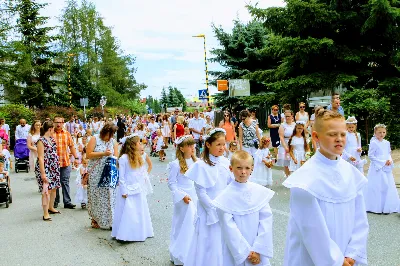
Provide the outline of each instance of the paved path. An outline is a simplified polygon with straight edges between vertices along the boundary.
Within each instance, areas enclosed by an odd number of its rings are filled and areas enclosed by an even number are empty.
[[[41,198],[32,172],[28,174],[24,173],[12,174],[13,202],[7,210],[4,205],[0,205],[0,224],[3,230],[0,239],[0,265],[12,266],[17,265],[48,265],[52,263],[60,266],[65,265],[137,265],[170,266],[168,248],[172,209],[171,197],[166,182],[166,162],[162,163],[153,158],[154,166],[152,176],[152,182],[154,186],[154,193],[148,197],[155,233],[155,237],[140,243],[120,243],[110,238],[110,231],[91,229],[87,211],[79,208],[72,210],[60,208],[62,215],[53,215],[53,221],[48,223],[42,222],[41,207]],[[386,216],[368,214],[371,229],[368,249],[369,265],[376,266],[400,266],[400,215],[392,215]],[[274,257],[271,261],[272,265],[277,266],[282,265],[287,224],[289,212],[289,195],[288,190],[281,186],[281,172],[274,170],[274,188],[276,195],[271,201],[274,217]],[[75,195],[74,176],[71,180],[72,194]],[[171,159],[172,149],[167,155]]]

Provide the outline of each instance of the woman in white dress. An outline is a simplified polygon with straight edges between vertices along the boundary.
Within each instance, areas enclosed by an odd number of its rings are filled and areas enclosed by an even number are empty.
[[[286,177],[290,175],[289,167],[290,161],[290,152],[288,142],[293,133],[296,124],[293,120],[293,111],[289,110],[288,110],[284,112],[285,116],[285,122],[281,124],[280,128],[279,129],[280,145],[278,148],[278,153],[277,166],[283,166],[284,168],[284,172]]]
[[[306,156],[305,158],[306,152],[310,151],[308,143],[305,134],[305,125],[303,121],[297,121],[292,136],[289,141],[288,144],[290,151],[290,156],[291,158],[289,166],[289,170],[291,173],[295,171],[306,161]]]
[[[186,172],[197,159],[195,156],[195,142],[191,135],[186,135],[176,139],[175,144],[177,145],[176,152],[176,159],[169,164],[168,169],[169,171],[168,186],[172,193],[173,198],[174,208],[172,220],[172,224],[169,249],[171,261],[176,265],[184,265],[189,251],[189,246],[188,244],[193,237],[194,233],[194,224],[196,213],[197,197],[193,181],[189,179],[184,175]]]
[[[206,138],[204,150],[202,154],[203,160],[199,160],[184,174],[190,179],[194,181],[196,192],[198,197],[197,214],[198,217],[195,223],[195,232],[191,242],[190,247],[185,266],[208,266],[206,265],[220,266],[224,265],[222,252],[224,244],[221,238],[221,229],[216,209],[213,205],[212,202],[227,186],[232,180],[231,173],[229,169],[229,161],[223,155],[225,151],[225,130],[217,128],[210,132],[209,136]]]
[[[386,126],[382,124],[377,124],[374,129],[374,133],[375,139],[370,143],[369,147],[368,156],[371,162],[367,177],[368,181],[367,188],[365,194],[366,210],[370,212],[387,214],[399,212],[400,204],[399,196],[396,187],[392,171],[393,171],[393,161],[391,154],[390,142],[384,139],[386,135]]]
[[[299,112],[296,113],[295,119],[296,123],[298,121],[303,121],[304,123],[304,128],[307,138],[308,136],[309,118],[309,116],[308,112],[305,111],[306,105],[304,102],[300,102],[299,105]]]
[[[114,218],[111,236],[118,240],[127,241],[144,241],[148,238],[154,236],[152,224],[145,191],[142,181],[147,174],[145,165],[141,154],[142,144],[138,136],[128,136],[122,147],[119,160],[119,184],[117,190],[116,203],[114,213]]]
[[[166,114],[165,113],[162,117],[162,121],[161,125],[162,137],[163,135],[165,145],[167,145],[169,141],[169,139],[171,135],[171,125],[168,118]]]
[[[38,140],[40,137],[40,132],[41,124],[40,120],[35,120],[35,121],[32,127],[31,125],[30,131],[28,135],[27,142],[28,149],[30,150],[29,157],[29,163],[30,169],[34,169],[35,167],[36,162],[38,154],[37,153],[37,148],[36,144]]]
[[[355,167],[362,173],[364,174],[364,170],[363,168],[366,162],[366,160],[362,160],[361,157],[362,148],[361,143],[361,135],[356,131],[357,127],[357,121],[355,117],[353,116],[354,117],[349,117],[346,121],[347,129],[348,131],[346,135],[346,144],[342,157],[344,159],[350,163]]]

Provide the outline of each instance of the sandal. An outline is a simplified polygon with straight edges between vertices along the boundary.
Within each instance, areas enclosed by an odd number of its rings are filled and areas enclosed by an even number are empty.
[[[49,214],[61,214],[61,212],[57,210],[55,211],[48,210]]]
[[[100,229],[100,227],[97,222],[93,219],[92,219],[91,223],[91,227],[95,229]]]
[[[47,221],[52,221],[51,217],[47,218],[44,218],[44,215],[43,217],[43,221],[49,222]]]

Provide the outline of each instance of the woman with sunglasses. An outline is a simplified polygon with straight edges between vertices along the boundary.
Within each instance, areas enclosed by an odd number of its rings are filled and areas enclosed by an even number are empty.
[[[299,105],[299,112],[297,112],[295,117],[295,121],[303,121],[304,123],[304,130],[307,138],[308,135],[309,119],[309,115],[306,111],[305,113],[306,104],[304,102],[300,102]]]
[[[235,142],[237,141],[235,129],[234,124],[231,120],[231,116],[229,112],[225,111],[227,112],[224,112],[224,119],[219,123],[219,127],[224,129],[226,132],[225,138],[226,140],[226,154],[228,154],[228,152],[230,145],[231,142]]]
[[[279,144],[280,146],[280,141],[279,134],[278,130],[282,121],[280,115],[278,114],[279,108],[277,105],[273,105],[272,108],[272,114],[269,115],[267,125],[270,130],[270,136],[272,144],[273,149],[274,147],[274,152],[275,156],[277,155]]]
[[[246,110],[242,110],[240,113],[240,118],[242,122],[239,125],[239,148],[246,151],[252,155],[254,157],[255,154],[257,150],[255,147],[254,139],[255,141],[256,137],[260,143],[261,136],[260,138],[259,127],[256,121],[251,118],[250,112]]]

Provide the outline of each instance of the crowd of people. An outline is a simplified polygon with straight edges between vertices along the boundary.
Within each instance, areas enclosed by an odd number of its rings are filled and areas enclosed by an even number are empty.
[[[289,222],[287,233],[284,265],[318,265],[322,262],[327,265],[349,265],[367,264],[368,221],[366,212],[385,214],[399,212],[400,202],[392,174],[393,162],[390,153],[390,144],[385,138],[387,127],[381,123],[375,126],[368,153],[370,164],[366,179],[364,172],[365,159],[361,157],[361,137],[357,130],[356,117],[345,118],[339,95],[335,93],[328,108],[315,107],[311,116],[306,111],[306,103],[300,102],[298,112],[293,112],[290,105],[283,105],[283,112],[278,105],[273,105],[267,120],[269,134],[261,129],[253,111],[242,110],[237,117],[228,110],[223,111],[223,121],[216,121],[211,107],[202,112],[185,113],[176,108],[172,113],[126,116],[122,114],[114,118],[81,120],[73,115],[66,124],[63,117],[34,122],[31,128],[23,118],[16,130],[16,137],[26,138],[31,153],[30,158],[42,196],[43,221],[51,221],[51,216],[62,213],[57,209],[60,202],[59,191],[61,187],[64,208],[76,208],[71,198],[69,185],[71,172],[75,172],[77,189],[74,202],[88,209],[92,228],[110,229],[112,238],[122,241],[143,241],[154,235],[147,195],[152,193],[151,178],[152,161],[150,156],[158,157],[161,162],[165,162],[167,153],[173,151],[173,160],[167,164],[168,183],[174,205],[169,249],[171,262],[177,265],[268,265],[273,253],[272,211],[270,205],[274,192],[272,169],[274,165],[283,167],[285,178],[283,184],[291,193]]]

